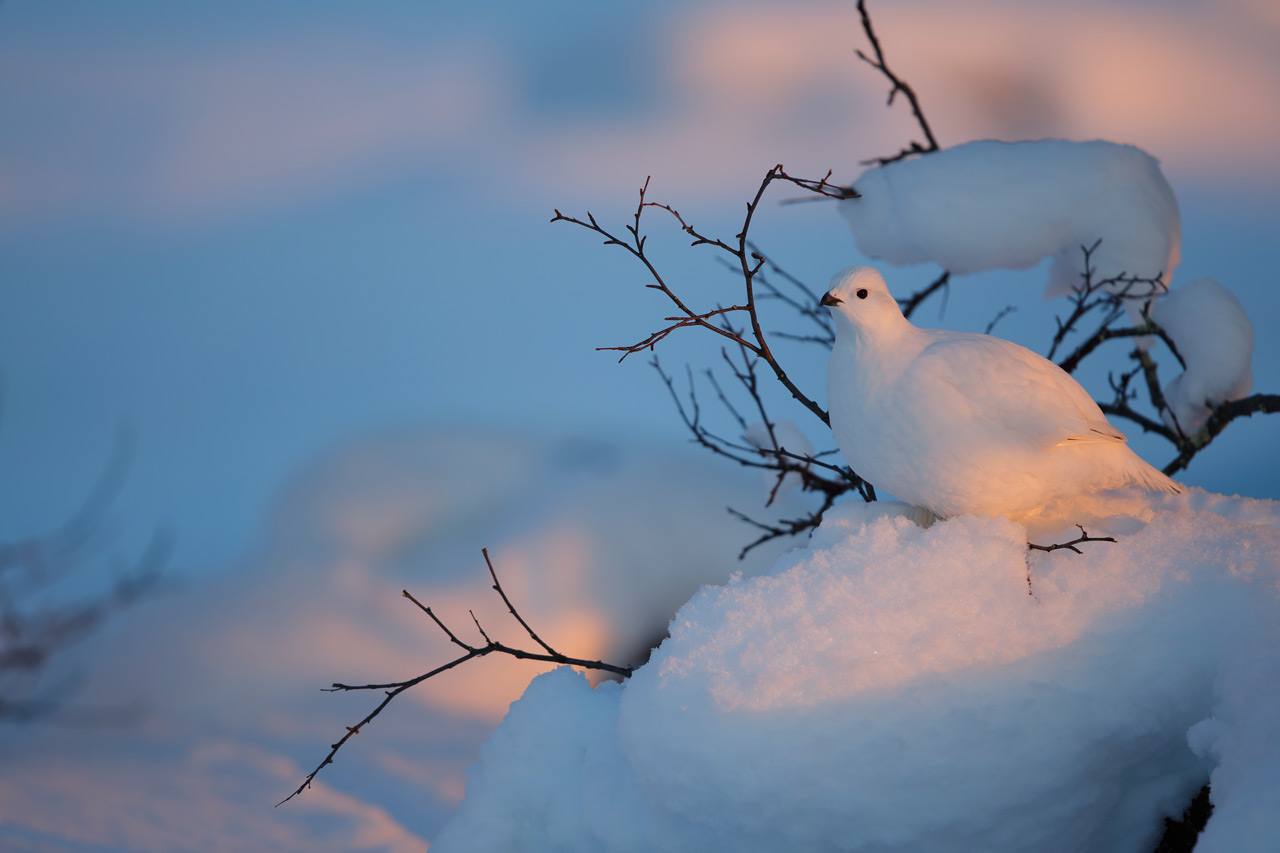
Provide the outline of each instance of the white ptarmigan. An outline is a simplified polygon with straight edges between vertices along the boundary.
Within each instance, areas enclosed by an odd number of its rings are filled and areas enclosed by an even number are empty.
[[[856,472],[900,499],[944,517],[968,514],[1028,519],[1055,501],[1133,483],[1152,490],[1176,492],[1180,487],[1129,449],[1124,434],[1110,425],[1094,400],[1070,375],[1048,360],[1016,344],[987,335],[918,328],[905,318],[878,271],[859,267],[843,273],[822,300],[834,316],[835,340],[827,371],[831,429],[846,460]]]

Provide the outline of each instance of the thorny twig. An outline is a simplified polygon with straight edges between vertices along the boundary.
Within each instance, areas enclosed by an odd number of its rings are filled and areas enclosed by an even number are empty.
[[[460,656],[413,678],[395,682],[359,684],[333,683],[325,692],[384,691],[384,697],[375,708],[354,726],[348,726],[344,735],[330,746],[330,750],[318,766],[308,774],[300,785],[276,806],[282,805],[303,793],[325,767],[333,763],[337,753],[346,743],[372,721],[399,695],[433,677],[473,660],[492,654],[504,654],[517,659],[559,664],[604,671],[627,679],[632,673],[632,668],[562,654],[541,638],[519,613],[501,585],[486,547],[482,552],[492,583],[492,588],[499,596],[510,614],[529,636],[543,651],[530,651],[492,640],[473,613],[468,611],[484,643],[475,646],[459,638],[436,613],[406,590],[402,591],[403,596],[420,610],[444,633],[451,643],[464,651]]]

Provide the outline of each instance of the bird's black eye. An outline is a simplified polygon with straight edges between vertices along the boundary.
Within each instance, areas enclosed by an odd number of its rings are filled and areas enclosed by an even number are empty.
[[[866,299],[868,296],[868,290],[864,288],[860,289],[856,292],[856,296],[860,299]]]

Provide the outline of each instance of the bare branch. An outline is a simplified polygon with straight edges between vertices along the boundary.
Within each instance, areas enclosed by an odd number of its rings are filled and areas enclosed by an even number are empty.
[[[989,335],[993,332],[995,328],[1003,318],[1017,311],[1016,306],[1009,304],[1000,309],[986,325],[983,333]]]
[[[626,226],[630,238],[622,239],[601,225],[590,212],[585,220],[555,211],[552,222],[570,222],[605,237],[604,244],[619,246],[642,263],[652,280],[648,286],[663,293],[679,309],[678,317],[668,318],[672,323],[633,345],[604,348],[623,352],[623,356],[643,350],[651,350],[676,329],[696,326],[707,329],[761,358],[792,397],[829,427],[829,416],[825,409],[800,389],[783,368],[770,346],[759,318],[756,289],[759,273],[767,261],[750,242],[749,232],[762,199],[771,184],[778,182],[788,183],[826,197],[844,199],[860,197],[855,189],[832,184],[830,171],[820,180],[798,178],[787,173],[780,163],[767,171],[749,203],[741,227],[731,242],[702,233],[670,204],[648,200],[647,195],[649,180],[642,186],[632,225]],[[673,289],[655,267],[645,250],[647,238],[641,232],[641,218],[645,208],[658,208],[668,213],[693,240],[691,246],[709,245],[731,257],[743,281],[744,299],[736,305],[701,312],[693,310]],[[717,321],[734,312],[745,313],[748,322],[749,334]],[[776,287],[765,286],[766,293],[775,298],[780,292]]]
[[[488,568],[493,584],[492,589],[496,591],[512,616],[525,630],[531,638],[551,656],[560,657],[559,653],[543,640],[520,615],[503,589],[500,583],[486,547],[482,551],[482,555]],[[630,670],[626,670],[628,675]]]
[[[733,362],[727,351],[722,351],[722,356],[738,383],[751,400],[765,425],[766,445],[756,446],[729,441],[712,433],[703,426],[691,370],[687,371],[689,378],[688,405],[677,392],[673,378],[665,372],[656,357],[650,362],[666,387],[679,415],[695,442],[714,453],[745,467],[774,473],[773,483],[764,505],[771,506],[785,478],[794,474],[803,491],[822,495],[821,506],[807,516],[770,523],[761,522],[731,508],[731,514],[762,531],[762,535],[745,546],[739,553],[740,559],[756,547],[776,538],[798,535],[816,528],[825,513],[840,495],[852,492],[869,501],[875,500],[875,488],[847,467],[826,462],[821,458],[832,453],[801,454],[791,451],[780,443],[761,395],[755,372],[758,359],[745,357],[741,366]],[[709,369],[706,373],[722,403],[745,432],[746,424]]]
[[[912,87],[889,68],[866,6],[866,0],[859,0],[857,5],[863,29],[874,53],[874,59],[860,50],[855,51],[857,56],[884,76],[891,84],[886,104],[892,105],[897,95],[903,93],[926,141],[923,145],[914,140],[897,154],[889,157],[874,158],[864,162],[870,164],[886,165],[916,154],[926,154],[938,150],[939,146]]]
[[[898,302],[904,316],[909,319],[922,303],[943,288],[949,289],[950,271],[944,271],[938,278],[928,285],[905,299],[899,299]]]
[[[1058,364],[1066,372],[1073,373],[1079,366],[1082,361],[1102,344],[1111,340],[1132,338],[1157,337],[1167,344],[1172,352],[1177,353],[1176,345],[1162,327],[1150,322],[1135,326],[1116,329],[1105,325],[1101,326]]]
[[[1081,532],[1080,536],[1066,542],[1047,545],[1041,545],[1030,542],[1026,543],[1029,550],[1048,552],[1060,550],[1069,550],[1077,554],[1083,553],[1078,546],[1082,544],[1093,542],[1116,542],[1115,537],[1098,537],[1090,536],[1082,525],[1075,525]]]
[[[1092,257],[1103,240],[1098,239],[1090,246],[1081,246],[1083,261],[1081,281],[1070,294],[1072,309],[1065,318],[1055,318],[1056,328],[1046,357],[1052,360],[1068,337],[1075,332],[1083,319],[1099,309],[1103,318],[1095,332],[1058,365],[1069,373],[1073,372],[1081,361],[1107,340],[1129,337],[1160,337],[1181,364],[1185,364],[1174,342],[1149,316],[1150,301],[1167,291],[1162,272],[1152,276],[1139,276],[1122,273],[1098,279]],[[1125,303],[1134,301],[1143,303],[1143,322],[1129,329],[1113,329],[1113,324],[1125,315]]]
[[[401,594],[425,613],[453,644],[463,650],[463,654],[420,675],[401,681],[381,683],[351,684],[335,682],[324,692],[384,691],[384,697],[367,715],[353,726],[348,726],[344,735],[331,745],[325,757],[294,791],[276,805],[283,805],[307,790],[321,771],[333,762],[339,750],[382,712],[396,697],[423,682],[475,659],[494,654],[504,654],[517,659],[559,664],[603,671],[626,678],[632,674],[633,668],[564,655],[555,650],[539,636],[519,613],[502,587],[486,548],[481,551],[492,581],[492,589],[498,594],[511,615],[544,652],[536,652],[506,645],[492,640],[471,611],[470,615],[484,641],[483,645],[473,646],[463,641],[428,607],[406,590]]]
[[[1259,393],[1248,397],[1228,402],[1214,407],[1204,427],[1194,436],[1186,440],[1178,455],[1162,469],[1166,475],[1171,475],[1187,467],[1193,457],[1206,446],[1234,420],[1256,414],[1270,414],[1280,412],[1280,395]]]
[[[762,531],[761,535],[744,546],[738,554],[739,561],[754,549],[776,539],[810,533],[819,526],[825,514],[835,502],[835,496],[829,494],[824,496],[821,506],[816,510],[805,516],[795,519],[783,519],[773,524],[758,521],[731,507],[726,508],[729,513],[740,520]]]

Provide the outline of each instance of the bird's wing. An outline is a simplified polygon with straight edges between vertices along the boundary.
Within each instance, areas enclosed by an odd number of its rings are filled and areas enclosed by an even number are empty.
[[[1095,401],[1073,378],[1050,361],[1016,344],[986,335],[938,332],[935,339],[916,358],[901,378],[912,395],[947,399],[947,404],[964,410],[969,421],[982,429],[1024,437],[1046,446],[1083,443],[1124,443],[1125,436],[1108,423]]]

